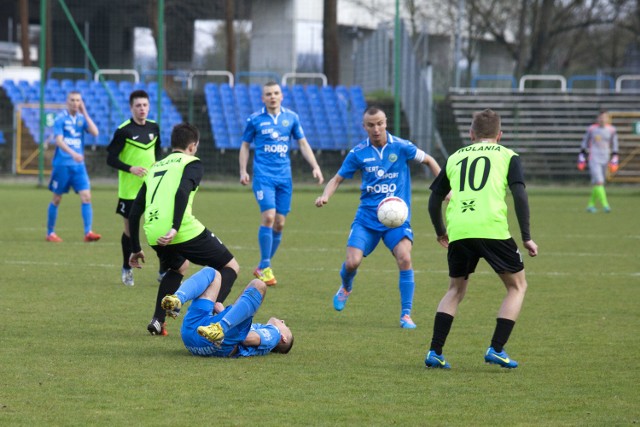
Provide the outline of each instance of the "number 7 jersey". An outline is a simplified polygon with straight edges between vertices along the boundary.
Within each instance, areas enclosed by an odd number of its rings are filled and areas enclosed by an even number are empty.
[[[447,230],[450,242],[467,238],[507,239],[511,237],[507,217],[507,206],[505,199],[508,180],[509,165],[513,156],[518,156],[515,152],[499,144],[481,141],[462,148],[453,153],[447,160],[445,168],[452,195],[446,210]],[[444,188],[440,188],[438,192],[443,193]]]
[[[145,179],[146,193],[144,220],[145,218],[144,228],[148,243],[156,246],[158,238],[164,236],[173,226],[176,194],[180,185],[184,170],[188,164],[199,160],[197,157],[191,156],[178,152],[174,152],[152,165]],[[192,203],[198,188],[197,186],[189,195],[187,205],[177,234],[170,244],[181,243],[192,239],[200,234],[205,229],[204,225],[192,215]]]

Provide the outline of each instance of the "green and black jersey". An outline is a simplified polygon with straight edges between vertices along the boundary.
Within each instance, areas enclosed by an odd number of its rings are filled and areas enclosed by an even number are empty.
[[[176,207],[176,194],[179,189],[185,167],[191,163],[200,160],[196,157],[179,152],[174,152],[152,165],[145,179],[146,194],[144,218],[145,218],[144,228],[147,239],[150,244],[155,244],[159,238],[166,234],[171,228],[175,228],[179,231],[170,244],[181,243],[193,239],[203,232],[206,227],[192,215],[193,199],[199,187],[194,188],[190,191],[185,211],[179,226],[174,226],[174,214]]]
[[[458,150],[448,158],[445,168],[452,195],[446,210],[447,230],[450,242],[462,239],[469,238],[506,239],[511,238],[507,218],[507,205],[505,201],[506,191],[509,181],[508,176],[511,160],[517,154],[511,150],[496,143],[478,142]]]
[[[143,182],[143,178],[137,176],[129,172],[130,167],[135,166],[142,167],[148,170],[151,166],[161,155],[161,144],[157,122],[147,119],[144,125],[137,124],[132,118],[121,124],[115,132],[112,140],[107,149],[108,153],[107,164],[119,170],[119,181],[118,198],[128,200],[134,200]]]

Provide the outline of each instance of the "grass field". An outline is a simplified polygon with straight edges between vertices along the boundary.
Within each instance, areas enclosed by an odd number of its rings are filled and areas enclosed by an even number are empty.
[[[62,201],[57,232],[65,241],[60,244],[45,243],[46,208],[51,194],[28,183],[0,183],[2,273],[0,277],[0,425],[75,425],[79,426],[172,425],[508,425],[630,425],[640,423],[640,220],[640,189],[609,187],[612,214],[587,214],[584,210],[589,188],[531,188],[532,234],[540,249],[539,257],[525,259],[529,288],[524,309],[506,349],[521,367],[511,371],[483,364],[483,353],[489,343],[504,290],[485,263],[481,263],[455,321],[445,349],[451,371],[427,371],[422,363],[430,340],[434,311],[448,284],[445,251],[437,245],[427,214],[427,183],[414,184],[414,265],[417,283],[413,316],[417,330],[400,330],[396,264],[382,245],[364,261],[345,311],[337,314],[330,303],[338,284],[346,237],[359,197],[353,188],[341,188],[323,210],[312,206],[321,188],[297,188],[282,245],[273,263],[279,284],[270,291],[255,320],[264,321],[272,314],[286,319],[297,339],[291,354],[235,360],[190,357],[179,337],[180,319],[169,322],[169,337],[150,337],[146,330],[157,289],[157,260],[149,247],[146,267],[136,273],[136,285],[130,289],[120,283],[120,252],[121,218],[115,215],[116,186],[104,184],[93,189],[95,228],[104,238],[95,244],[83,243],[78,196],[68,195]],[[258,211],[249,189],[204,184],[197,196],[193,212],[219,235],[239,260],[242,269],[229,301],[242,291],[258,258],[257,239]],[[512,234],[519,236],[516,221],[511,220]]]

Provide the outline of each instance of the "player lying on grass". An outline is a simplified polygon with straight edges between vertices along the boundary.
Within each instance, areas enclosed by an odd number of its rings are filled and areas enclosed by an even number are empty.
[[[287,354],[290,350],[294,341],[292,333],[283,320],[271,317],[266,324],[253,323],[253,317],[263,302],[268,286],[259,279],[252,280],[234,303],[225,308],[216,300],[221,286],[220,274],[212,267],[205,267],[182,283],[174,295],[168,295],[162,299],[162,306],[170,317],[177,317],[182,306],[189,300],[193,300],[185,316],[181,329],[182,340],[188,351],[194,355],[213,357],[245,357],[265,355],[271,352]]]

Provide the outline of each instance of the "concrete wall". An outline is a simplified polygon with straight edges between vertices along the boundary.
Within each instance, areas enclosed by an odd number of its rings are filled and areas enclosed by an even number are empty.
[[[281,76],[285,73],[294,71],[296,67],[295,32],[296,2],[292,0],[255,0],[252,6],[252,27],[250,57],[250,67],[253,72],[266,71],[275,72]]]

